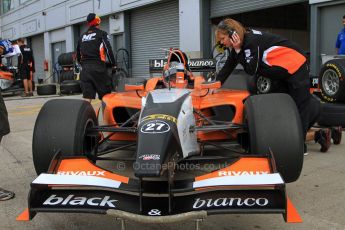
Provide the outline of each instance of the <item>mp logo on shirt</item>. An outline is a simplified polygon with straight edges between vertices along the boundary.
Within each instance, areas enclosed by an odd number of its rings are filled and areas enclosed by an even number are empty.
[[[83,35],[82,40],[82,42],[94,40],[96,39],[94,38],[96,34],[97,33],[90,33],[92,34]]]

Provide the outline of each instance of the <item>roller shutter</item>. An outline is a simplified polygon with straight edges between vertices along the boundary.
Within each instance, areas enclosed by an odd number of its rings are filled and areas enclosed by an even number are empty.
[[[163,57],[164,53],[165,53],[161,48],[169,49],[170,47],[179,48],[179,10],[178,1],[170,1],[159,4],[152,5],[131,11],[130,20],[131,48],[132,68],[132,77],[145,77],[149,76],[149,69],[148,64],[150,59]]]
[[[240,13],[258,10],[262,9],[275,7],[285,5],[289,5],[294,3],[305,2],[305,0],[212,0],[211,2],[210,0],[211,8],[211,18],[219,17]]]
[[[335,54],[335,45],[338,33],[339,33],[343,26],[341,24],[341,20],[344,14],[345,10],[345,5],[343,4],[336,4],[338,5],[333,5],[322,7],[320,7],[320,16],[319,20],[320,24],[320,49],[321,53],[326,54]]]

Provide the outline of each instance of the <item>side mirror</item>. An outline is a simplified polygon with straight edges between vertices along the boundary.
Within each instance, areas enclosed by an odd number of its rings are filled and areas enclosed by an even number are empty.
[[[144,84],[125,84],[125,91],[143,91],[145,89]]]
[[[215,81],[211,82],[204,82],[197,86],[198,89],[217,89],[221,87],[221,82],[219,81]]]

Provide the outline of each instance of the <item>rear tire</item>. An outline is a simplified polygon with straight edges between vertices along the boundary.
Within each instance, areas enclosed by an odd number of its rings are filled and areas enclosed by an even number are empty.
[[[37,174],[43,173],[48,171],[50,163],[57,152],[60,151],[62,156],[81,156],[90,153],[95,145],[96,137],[86,136],[86,128],[97,125],[97,121],[94,109],[93,108],[90,103],[81,100],[67,99],[54,99],[56,100],[51,100],[44,104],[37,117],[34,129],[32,146],[34,166]]]
[[[289,95],[285,94],[264,94],[251,96],[245,101],[245,111],[248,127],[250,146],[250,152],[253,154],[269,154],[270,148],[273,153],[277,169],[286,183],[288,183],[296,181],[300,175],[302,169],[303,163],[304,144],[300,117],[295,103]]]
[[[113,89],[116,89],[116,91],[120,90],[124,88],[124,83],[129,76],[127,72],[123,69],[120,69],[120,68],[116,70],[116,72],[111,75],[112,85]]]
[[[321,112],[317,122],[320,126],[330,127],[335,126],[341,126],[345,129],[345,104],[322,103],[321,103]]]
[[[237,70],[235,69],[232,74],[231,77],[227,78],[227,79],[222,86],[222,88],[227,89],[246,90],[250,92],[250,94],[256,94],[257,92],[256,82],[256,78],[244,72],[244,70]]]

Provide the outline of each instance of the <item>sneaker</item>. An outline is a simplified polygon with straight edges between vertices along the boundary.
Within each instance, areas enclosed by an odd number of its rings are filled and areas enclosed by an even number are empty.
[[[334,144],[337,145],[341,143],[342,135],[342,127],[340,126],[336,127],[332,127],[331,130],[331,137],[332,139]]]
[[[15,194],[14,192],[8,191],[4,189],[0,188],[0,201],[4,201],[14,198]]]
[[[327,152],[331,144],[331,130],[327,128],[328,129],[321,129],[315,132],[315,136],[314,140],[321,145],[320,151],[323,152]]]
[[[23,92],[22,91],[21,97],[29,97],[30,96],[29,93]]]
[[[304,156],[307,156],[309,154],[307,150],[307,146],[305,142],[304,145]]]

